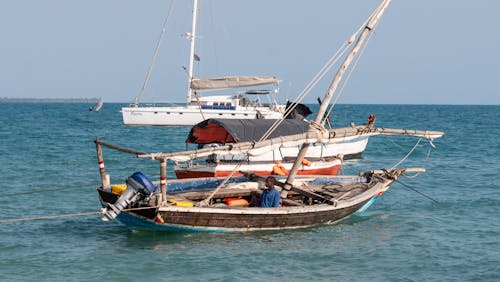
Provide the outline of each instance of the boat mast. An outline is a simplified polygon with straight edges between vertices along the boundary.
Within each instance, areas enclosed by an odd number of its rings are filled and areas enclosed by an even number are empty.
[[[337,72],[325,96],[314,121],[317,124],[321,124],[321,122],[332,97],[338,86],[345,72],[360,49],[365,40],[368,35],[378,23],[380,18],[389,4],[391,0],[383,0],[381,4],[377,8],[359,36],[356,43]],[[301,148],[285,183],[290,187],[294,180],[297,172],[308,150],[309,144],[304,143]]]
[[[188,105],[191,102],[192,96],[193,91],[191,87],[191,83],[193,76],[193,72],[194,58],[195,54],[194,51],[195,47],[196,27],[197,14],[198,6],[198,0],[194,0],[192,18],[192,29],[190,34],[188,34],[188,38],[190,41],[190,46],[188,74],[188,84],[187,101]]]

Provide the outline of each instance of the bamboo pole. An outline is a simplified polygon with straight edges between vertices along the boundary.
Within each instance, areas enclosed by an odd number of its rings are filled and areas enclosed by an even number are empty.
[[[167,169],[167,163],[166,159],[161,159],[160,162],[160,183],[162,199],[162,205],[165,205],[167,200],[166,192],[167,188],[166,190],[167,179],[166,181],[167,172],[166,167]]]
[[[101,178],[101,184],[103,189],[106,188],[108,188],[110,185],[109,181],[108,174],[106,174],[103,156],[102,149],[101,144],[100,146],[99,140],[97,137],[95,140],[97,156],[99,167],[100,174]]]
[[[94,141],[103,146],[123,152],[136,155],[139,158],[164,159],[172,159],[183,156],[193,158],[214,154],[222,154],[225,152],[237,153],[254,149],[264,148],[270,146],[275,146],[279,147],[284,142],[305,141],[313,143],[320,142],[325,142],[325,140],[320,140],[317,133],[313,131],[294,135],[282,136],[262,141],[258,143],[250,142],[244,142],[215,147],[177,152],[165,153],[149,153],[125,148],[99,140]],[[356,127],[351,127],[332,129],[328,131],[328,142],[333,142],[338,139],[357,136],[357,137],[372,136],[380,134],[391,135],[404,135],[421,137],[431,139],[439,138],[443,136],[444,132],[434,131],[401,129],[379,128],[368,129],[366,126],[358,126]]]
[[[390,0],[383,0],[376,10],[359,36],[355,44],[350,53],[349,53],[337,72],[325,96],[314,121],[317,124],[321,124],[321,122],[332,97],[342,79],[345,72],[354,59],[368,35],[376,25],[381,16],[390,2]],[[303,144],[301,149],[286,181],[288,188],[291,187],[302,161],[308,150],[309,144]]]

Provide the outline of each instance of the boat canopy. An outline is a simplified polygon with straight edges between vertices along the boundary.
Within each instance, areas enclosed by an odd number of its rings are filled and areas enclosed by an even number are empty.
[[[276,119],[207,119],[193,126],[185,143],[200,144],[220,143],[223,144],[227,143],[250,142],[259,141],[269,128],[275,123]],[[309,124],[303,120],[289,119],[285,119],[272,133],[268,138],[305,133],[309,130]]]
[[[263,85],[272,84],[276,84],[280,81],[275,77],[246,76],[226,76],[224,77],[202,78],[193,78],[191,81],[191,89],[196,90],[207,90],[224,89],[244,87]]]

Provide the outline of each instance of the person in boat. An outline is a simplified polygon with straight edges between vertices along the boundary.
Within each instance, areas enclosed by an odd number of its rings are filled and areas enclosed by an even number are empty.
[[[267,177],[265,182],[266,188],[263,192],[260,199],[260,207],[279,207],[280,203],[280,195],[279,191],[275,189],[274,185],[276,180],[274,177],[270,176],[268,177]]]
[[[372,129],[370,128],[372,128],[375,121],[375,115],[371,114],[370,114],[368,118],[368,126],[367,124],[368,128]]]

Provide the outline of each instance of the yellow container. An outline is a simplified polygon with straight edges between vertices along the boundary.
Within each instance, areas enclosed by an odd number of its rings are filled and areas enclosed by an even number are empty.
[[[111,185],[111,192],[116,195],[121,195],[126,190],[127,186],[126,184],[113,184],[115,185]]]
[[[183,201],[172,199],[168,201],[170,202],[176,205],[176,206],[183,207],[192,207],[195,205],[192,202],[188,201]]]

